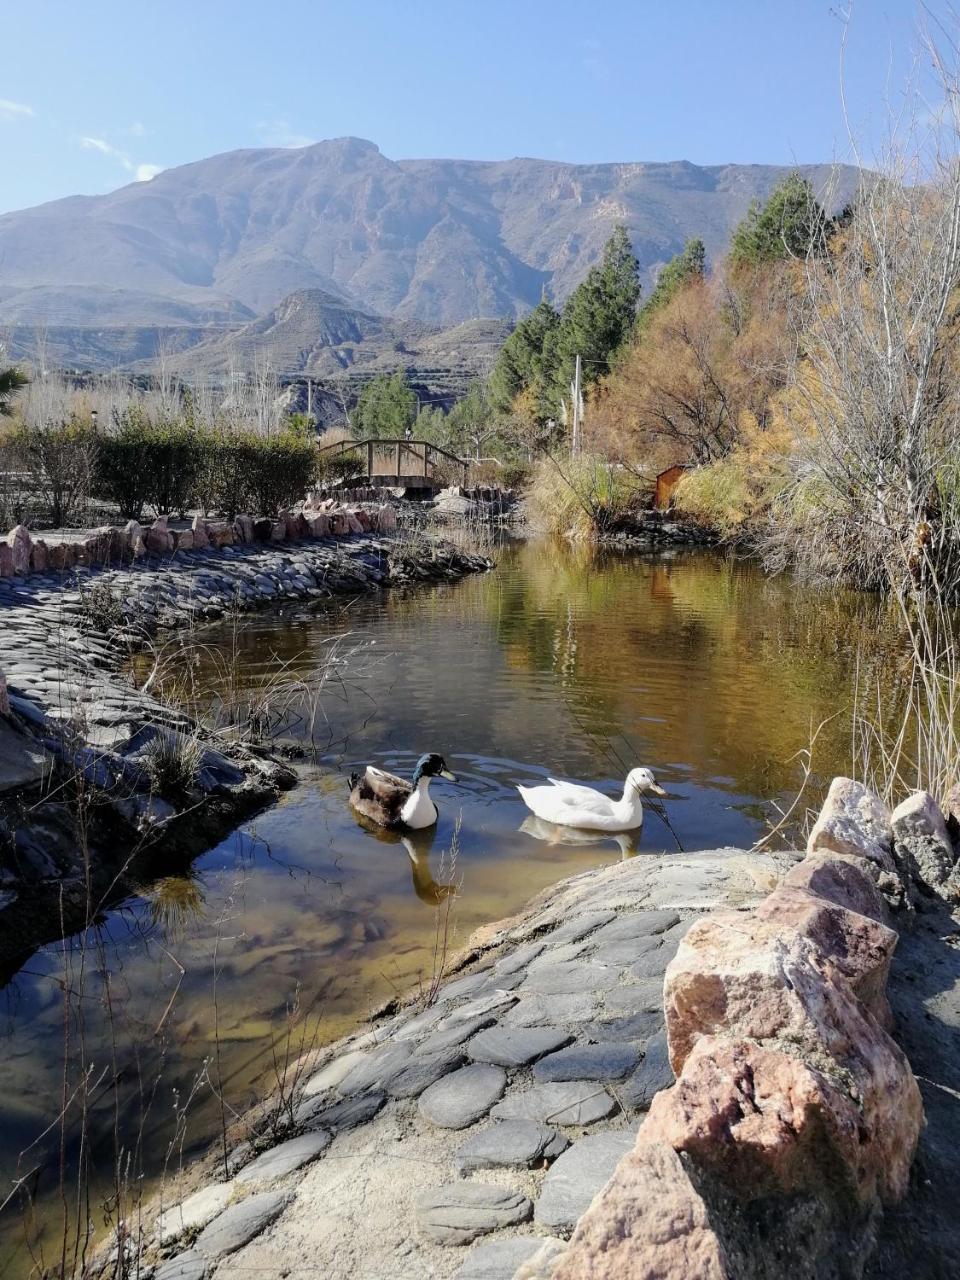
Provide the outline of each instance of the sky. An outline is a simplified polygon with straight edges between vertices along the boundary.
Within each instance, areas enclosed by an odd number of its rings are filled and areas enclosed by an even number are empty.
[[[575,162],[689,160],[697,164],[811,162],[850,159],[850,127],[869,158],[912,70],[923,11],[914,0],[856,0],[849,20],[842,74],[843,0],[579,0],[336,0],[168,0],[140,4],[125,0],[34,0],[7,6],[3,21],[4,56],[0,65],[0,213],[77,193],[98,194],[211,154],[245,147],[294,146],[348,134],[372,140],[389,158],[442,157],[489,159],[530,156]],[[935,23],[948,0],[927,0]],[[847,99],[848,127],[841,104],[841,82]]]

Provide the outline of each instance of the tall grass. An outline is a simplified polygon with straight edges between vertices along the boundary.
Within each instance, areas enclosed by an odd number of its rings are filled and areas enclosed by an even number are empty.
[[[649,486],[635,474],[596,455],[584,455],[578,458],[544,456],[535,466],[526,497],[528,515],[534,525],[545,532],[578,540],[589,540],[609,534],[626,525],[642,509],[649,494]]]

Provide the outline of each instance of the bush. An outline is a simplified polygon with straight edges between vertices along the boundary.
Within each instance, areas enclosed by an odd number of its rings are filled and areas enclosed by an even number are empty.
[[[633,474],[596,456],[584,455],[577,459],[559,459],[543,458],[535,467],[527,497],[528,508],[536,524],[551,533],[583,539],[591,539],[608,534],[628,523],[645,501],[647,491]]]
[[[248,437],[246,442],[251,455],[250,485],[249,489],[253,511],[259,515],[270,515],[304,498],[307,490],[314,483],[317,473],[317,448],[315,443],[291,432],[284,432],[279,435],[268,437]]]
[[[97,495],[117,503],[121,517],[125,519],[139,520],[149,499],[153,480],[151,472],[155,454],[152,437],[153,425],[141,405],[134,404],[114,414],[114,431],[100,440],[97,454],[95,485]]]
[[[34,492],[44,503],[53,526],[60,527],[84,514],[91,487],[98,451],[98,439],[92,426],[74,416],[49,426],[19,427],[8,440],[13,463],[25,473]]]

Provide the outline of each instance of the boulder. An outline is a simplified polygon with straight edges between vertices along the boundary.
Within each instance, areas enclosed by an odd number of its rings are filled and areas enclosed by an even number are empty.
[[[124,527],[120,534],[122,542],[124,558],[131,558],[136,559],[141,557],[145,554],[146,548],[141,525],[136,520],[129,520]]]
[[[788,871],[783,880],[784,887],[806,890],[820,898],[880,922],[885,922],[887,915],[886,904],[875,883],[859,859],[839,854],[816,853],[808,855]]]
[[[209,545],[209,538],[207,530],[207,522],[202,516],[198,515],[192,520],[193,542],[193,546],[195,550],[199,550],[206,549]]]
[[[40,573],[45,572],[48,564],[48,550],[46,542],[41,539],[35,539],[31,548],[30,565],[32,571]]]
[[[349,533],[358,534],[364,532],[363,527],[358,518],[356,510],[347,509],[344,513],[347,523]]]
[[[359,523],[362,531],[367,532],[371,530],[371,515],[365,508],[359,508],[354,513],[355,517]]]
[[[60,542],[47,547],[47,564],[48,570],[61,572],[70,569],[76,562],[76,545],[69,542]],[[2,576],[2,564],[3,544],[0,544],[0,576]]]
[[[173,540],[168,527],[167,517],[160,516],[144,531],[144,541],[147,549],[150,553],[160,555],[169,554],[173,549]]]
[[[281,543],[287,540],[287,525],[285,520],[279,518],[271,522],[271,528],[270,541],[273,543]]]
[[[937,890],[944,886],[953,872],[956,861],[953,845],[944,817],[932,795],[920,790],[909,797],[896,807],[891,818],[894,841],[894,855],[902,877],[908,883]]]
[[[262,517],[255,520],[253,524],[254,537],[256,541],[263,542],[270,542],[274,523],[271,519]]]
[[[329,518],[330,524],[330,528],[332,535],[337,537],[346,536],[350,531],[349,522],[345,512],[337,510],[331,513]]]
[[[174,549],[177,551],[188,551],[193,549],[194,545],[194,533],[192,528],[183,530],[173,531]]]
[[[0,670],[0,715],[8,717],[11,713],[7,683],[4,673]]]
[[[397,519],[395,510],[391,504],[381,504],[376,513],[376,519],[375,523],[376,527],[379,532],[392,532],[396,530],[397,526]]]
[[[236,536],[233,524],[228,521],[213,521],[208,523],[207,530],[210,547],[221,548],[235,544]]]
[[[825,803],[808,839],[807,852],[838,853],[866,859],[885,871],[893,871],[893,835],[889,811],[874,794],[861,784],[847,777],[837,777],[832,781]]]
[[[14,572],[14,561],[13,550],[8,542],[0,542],[0,578],[13,576]]]
[[[310,530],[310,536],[317,538],[322,538],[330,536],[330,524],[329,517],[324,513],[318,513],[308,517],[308,522]]]
[[[250,543],[254,541],[254,523],[252,518],[247,513],[238,514],[234,522],[234,526],[237,537],[237,541],[241,543]]]
[[[24,525],[17,525],[7,534],[7,542],[12,552],[13,574],[18,575],[24,575],[30,572],[30,554],[32,546],[32,539],[29,531]]]

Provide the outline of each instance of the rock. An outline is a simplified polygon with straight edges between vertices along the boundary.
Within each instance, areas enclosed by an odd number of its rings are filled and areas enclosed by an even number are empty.
[[[532,992],[540,994],[562,994],[604,991],[615,985],[619,979],[619,969],[576,960],[566,960],[543,966],[529,972],[522,986],[523,993]]]
[[[9,717],[11,714],[11,710],[7,682],[4,673],[0,670],[0,716]]]
[[[397,527],[397,519],[395,510],[390,504],[382,504],[378,509],[376,515],[375,527],[380,532],[394,532]]]
[[[473,1061],[491,1063],[509,1067],[522,1066],[570,1042],[573,1037],[566,1029],[553,1027],[535,1028],[513,1028],[493,1027],[478,1034],[467,1044],[467,1054]]]
[[[14,559],[12,547],[6,542],[0,542],[0,578],[10,577],[14,575]]]
[[[658,1033],[663,1027],[665,1021],[661,1012],[644,1010],[618,1017],[612,1017],[585,1024],[582,1028],[582,1033],[589,1041],[644,1041]]]
[[[414,1047],[408,1042],[402,1041],[381,1047],[367,1054],[364,1060],[356,1065],[339,1083],[338,1092],[345,1096],[355,1094],[364,1090],[385,1088],[396,1075],[403,1069],[411,1055]]]
[[[266,517],[262,517],[254,520],[254,536],[257,542],[268,542],[272,541],[273,527],[274,523],[272,519]]]
[[[210,546],[218,549],[234,545],[236,541],[236,535],[233,523],[228,521],[209,521],[207,525],[207,534]]]
[[[608,944],[641,941],[651,948],[659,946],[665,932],[680,923],[680,918],[677,912],[669,910],[640,910],[622,914],[599,930],[590,940],[592,944],[600,947]]]
[[[330,529],[333,536],[346,536],[349,532],[349,524],[345,513],[341,511],[332,511],[329,517],[330,525]]]
[[[17,525],[7,534],[7,542],[11,550],[13,570],[13,575],[27,575],[30,570],[30,555],[32,544],[32,539],[29,531],[24,525]]]
[[[552,1025],[560,1023],[582,1023],[598,1014],[599,996],[588,991],[550,995],[533,994],[524,996],[519,1003],[505,1013],[501,1020],[501,1025],[525,1027]]]
[[[816,853],[808,855],[788,871],[782,880],[785,887],[805,890],[821,898],[880,922],[885,922],[887,914],[886,904],[873,879],[856,859],[847,856]]]
[[[478,1064],[465,1067],[453,1072],[429,1087],[419,1098],[419,1111],[427,1120],[441,1128],[460,1129],[479,1120],[502,1095],[506,1084],[506,1074],[499,1066]]]
[[[328,1130],[335,1135],[369,1121],[381,1110],[386,1101],[386,1094],[379,1092],[365,1093],[330,1104],[321,1096],[303,1099],[297,1106],[294,1117],[297,1126]]]
[[[893,838],[889,812],[876,796],[860,783],[846,777],[836,777],[831,784],[825,803],[808,839],[807,853],[838,853],[864,858],[884,870],[891,871],[895,868],[892,856]]]
[[[332,1135],[320,1129],[283,1142],[259,1156],[236,1175],[234,1181],[240,1185],[278,1180],[317,1158],[331,1143]]]
[[[362,532],[368,532],[371,530],[372,525],[370,513],[365,508],[357,508],[353,513],[355,518],[358,522]]]
[[[307,517],[310,534],[312,538],[324,538],[330,536],[330,524],[328,516],[324,513],[318,513],[311,516]]]
[[[473,1249],[455,1276],[453,1280],[513,1280],[517,1268],[536,1254],[543,1246],[543,1238],[536,1236],[520,1236],[486,1242]]]
[[[0,794],[39,785],[53,768],[53,758],[44,748],[32,739],[14,730],[8,723],[0,722]]]
[[[518,1192],[498,1186],[460,1182],[446,1185],[421,1194],[415,1205],[415,1222],[421,1237],[441,1245],[464,1245],[483,1234],[525,1221],[530,1217],[532,1206],[530,1201]]]
[[[956,862],[956,857],[945,820],[934,798],[927,792],[920,791],[905,799],[893,812],[891,821],[894,839],[894,855],[902,877],[906,882],[937,889],[944,885],[950,877]]]
[[[619,1162],[602,1196],[584,1210],[568,1247],[554,1267],[551,1280],[625,1280],[629,1277],[671,1280],[735,1280],[736,1275],[711,1225],[708,1210],[678,1155],[666,1144],[643,1143]]]
[[[175,551],[188,551],[194,549],[194,534],[192,529],[172,531],[173,542]]]
[[[473,1135],[454,1157],[454,1165],[462,1175],[481,1169],[511,1166],[530,1167],[542,1160],[546,1149],[552,1147],[559,1135],[552,1128],[527,1120],[512,1120],[504,1123],[498,1123]],[[564,1138],[564,1147],[568,1144]]]
[[[308,1080],[303,1091],[303,1096],[307,1098],[336,1087],[360,1062],[369,1056],[366,1052],[354,1050],[340,1055],[334,1058]]]
[[[47,554],[48,550],[46,542],[41,539],[35,539],[31,548],[30,563],[31,572],[41,573],[45,572],[47,568]]]
[[[535,1080],[545,1082],[595,1080],[600,1081],[620,1079],[634,1069],[640,1060],[639,1050],[630,1043],[612,1041],[593,1044],[575,1045],[552,1054],[536,1063],[533,1069]]]
[[[530,944],[507,951],[496,963],[494,967],[495,973],[499,975],[508,975],[524,969],[544,951],[546,944],[543,939],[538,939]]]
[[[204,1280],[208,1266],[207,1259],[196,1249],[190,1249],[169,1260],[162,1262],[153,1273],[152,1280]]]
[[[493,1024],[495,1020],[490,1014],[475,1017],[465,1021],[454,1021],[449,1026],[443,1023],[420,1043],[418,1052],[427,1055],[443,1052],[461,1045],[477,1032]]]
[[[558,1259],[567,1251],[567,1243],[556,1237],[537,1237],[540,1248],[521,1263],[511,1280],[552,1280]]]
[[[199,550],[208,549],[210,542],[206,520],[202,516],[198,515],[193,518],[191,527],[193,534],[193,543],[194,549]]]
[[[674,1083],[674,1074],[670,1064],[666,1033],[662,1032],[649,1039],[645,1045],[643,1059],[638,1069],[618,1087],[617,1094],[624,1107],[634,1110],[648,1109],[656,1093]]]
[[[168,527],[167,517],[160,516],[144,531],[144,540],[147,550],[151,553],[161,555],[170,553],[173,549],[173,540]]]
[[[237,541],[241,543],[252,543],[254,540],[254,523],[252,518],[246,514],[238,514],[235,519],[234,526]]]
[[[610,1115],[617,1108],[617,1102],[602,1086],[592,1081],[569,1081],[554,1083],[535,1084],[524,1092],[511,1093],[492,1109],[491,1117],[497,1119],[532,1120],[558,1126],[586,1126]]]
[[[47,557],[47,566],[49,571],[63,572],[73,567],[76,562],[76,548],[72,542],[62,542],[48,546]],[[0,544],[0,562],[2,561],[3,544]],[[140,554],[144,553],[142,538]],[[0,564],[0,576],[2,576],[2,562]]]
[[[462,1065],[465,1059],[461,1048],[454,1046],[433,1054],[416,1053],[406,1065],[388,1081],[386,1088],[392,1097],[403,1098],[419,1096],[426,1089]]]
[[[244,1246],[280,1215],[290,1198],[287,1192],[273,1191],[253,1195],[226,1209],[202,1231],[195,1244],[195,1250],[203,1257],[214,1260],[234,1252]]]
[[[162,1244],[167,1244],[178,1238],[186,1232],[204,1227],[227,1206],[234,1190],[231,1183],[214,1183],[188,1196],[182,1203],[166,1208],[157,1220],[157,1236]]]
[[[633,1148],[636,1136],[633,1129],[585,1136],[575,1142],[549,1169],[544,1179],[541,1194],[534,1211],[536,1223],[558,1230],[570,1230],[613,1173],[620,1158]]]
[[[545,937],[544,942],[550,946],[555,946],[578,941],[615,919],[617,914],[611,910],[594,912],[585,912],[563,924]]]
[[[120,533],[123,558],[137,559],[142,557],[146,551],[142,528],[139,522],[131,519],[124,526]]]

